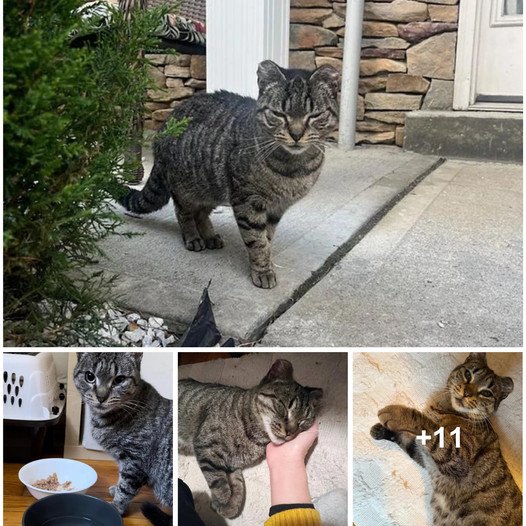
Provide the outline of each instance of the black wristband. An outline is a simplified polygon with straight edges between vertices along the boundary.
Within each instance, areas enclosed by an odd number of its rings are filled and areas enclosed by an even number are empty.
[[[311,503],[294,503],[292,504],[283,504],[275,505],[271,507],[269,512],[269,516],[272,516],[280,512],[285,511],[291,509],[303,508],[310,509],[314,509],[314,505]]]

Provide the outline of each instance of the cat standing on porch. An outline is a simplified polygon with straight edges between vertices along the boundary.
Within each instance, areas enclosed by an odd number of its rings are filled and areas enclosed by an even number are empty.
[[[223,239],[214,231],[209,215],[218,205],[231,205],[249,257],[252,282],[259,288],[272,288],[277,284],[271,257],[271,244],[277,225],[285,211],[308,193],[318,178],[324,159],[324,140],[337,127],[339,72],[330,66],[323,66],[313,72],[281,68],[269,59],[258,66],[259,95],[257,100],[225,91],[195,95],[175,108],[170,119],[189,119],[187,129],[177,138],[161,132],[154,141],[154,166],[143,191],[131,190],[120,202],[127,210],[142,214],[161,209],[172,198],[185,246],[190,251],[223,248]]]

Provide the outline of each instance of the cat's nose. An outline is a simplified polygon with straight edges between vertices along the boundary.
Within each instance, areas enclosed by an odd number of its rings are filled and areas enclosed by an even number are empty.
[[[99,402],[99,403],[103,403],[108,397],[109,393],[109,391],[105,390],[96,390],[96,397]]]
[[[303,136],[305,131],[302,123],[294,123],[294,122],[289,124],[289,133],[292,139],[296,142],[298,142]]]
[[[290,134],[293,139],[295,142],[299,142],[299,141],[302,137],[303,136],[303,132],[296,132],[290,131]]]
[[[476,392],[475,386],[471,384],[466,384],[464,387],[464,389],[463,394],[464,398],[473,396]]]

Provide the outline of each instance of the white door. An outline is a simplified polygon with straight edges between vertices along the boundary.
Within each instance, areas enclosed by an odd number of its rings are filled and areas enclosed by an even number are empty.
[[[523,69],[522,29],[523,25],[523,0],[462,0],[460,4],[460,11],[454,105],[455,109],[468,109],[522,111],[523,87],[522,83]]]

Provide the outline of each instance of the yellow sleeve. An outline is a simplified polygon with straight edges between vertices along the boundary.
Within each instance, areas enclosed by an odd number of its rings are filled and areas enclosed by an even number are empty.
[[[264,526],[322,526],[319,512],[315,509],[309,508],[296,508],[294,509],[286,510],[273,515],[266,521]]]

